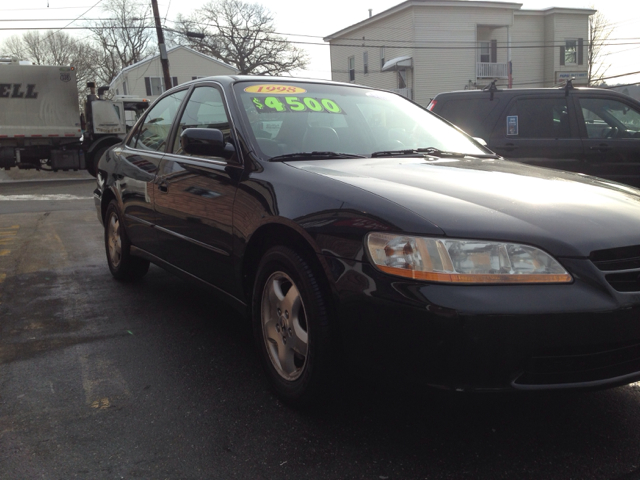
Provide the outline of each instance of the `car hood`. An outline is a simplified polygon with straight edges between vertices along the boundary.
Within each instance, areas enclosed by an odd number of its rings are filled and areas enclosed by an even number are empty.
[[[535,167],[508,161],[488,159],[458,159],[434,160],[422,157],[403,157],[399,158],[376,158],[299,162],[287,162],[292,167],[333,179],[382,197],[401,206],[440,228],[450,238],[473,238],[519,242],[538,246],[558,256],[573,257],[585,257],[595,250],[640,244],[640,190],[588,176]],[[381,218],[385,217],[384,212],[368,212]]]

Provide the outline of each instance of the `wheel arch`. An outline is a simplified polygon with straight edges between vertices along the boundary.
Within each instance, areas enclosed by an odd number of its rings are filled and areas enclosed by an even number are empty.
[[[108,206],[113,199],[117,200],[115,193],[110,188],[106,188],[102,194],[101,203],[101,215],[104,223],[106,219],[105,218]]]
[[[280,245],[289,247],[307,259],[313,269],[326,292],[333,300],[337,299],[335,292],[335,286],[330,282],[329,269],[320,252],[315,246],[312,238],[300,232],[291,226],[280,223],[270,223],[260,227],[254,232],[246,246],[244,252],[241,271],[244,293],[250,304],[253,286],[260,261],[263,255],[272,247]],[[335,301],[330,302],[335,306]]]

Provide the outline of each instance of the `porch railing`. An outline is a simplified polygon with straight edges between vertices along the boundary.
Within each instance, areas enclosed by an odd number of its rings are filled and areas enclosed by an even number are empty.
[[[493,63],[477,62],[477,78],[508,78],[508,67],[507,63]]]

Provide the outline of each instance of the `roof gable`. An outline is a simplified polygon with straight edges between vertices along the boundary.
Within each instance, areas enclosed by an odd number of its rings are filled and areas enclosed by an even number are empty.
[[[204,60],[233,70],[233,73],[238,73],[238,70],[234,67],[210,56],[204,54],[196,51],[188,47],[179,45],[171,48],[166,51],[169,58],[177,53],[181,51],[200,58]],[[128,66],[122,69],[115,78],[111,81],[111,85],[116,83],[123,74],[131,72],[148,64],[160,56],[159,53],[147,57],[144,59],[138,62]]]

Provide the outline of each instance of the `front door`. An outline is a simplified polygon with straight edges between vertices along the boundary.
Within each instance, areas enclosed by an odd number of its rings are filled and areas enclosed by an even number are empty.
[[[576,97],[584,148],[584,153],[593,175],[640,188],[640,111],[629,103],[616,99],[593,95]]]
[[[233,207],[237,187],[243,171],[237,155],[230,159],[189,155],[182,151],[178,136],[187,128],[215,128],[223,131],[226,140],[231,142],[231,124],[224,102],[222,92],[214,86],[202,86],[194,89],[186,105],[178,126],[172,149],[163,159],[156,182],[155,201],[158,237],[163,245],[163,257],[171,264],[203,280],[228,292],[233,283]]]

